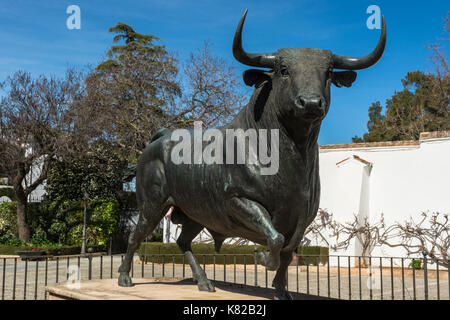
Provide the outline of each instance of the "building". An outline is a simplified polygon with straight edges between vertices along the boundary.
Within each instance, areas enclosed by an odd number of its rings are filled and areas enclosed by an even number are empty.
[[[11,192],[2,192],[2,188],[12,189],[12,187],[8,180],[5,174],[0,172],[0,203],[7,201],[12,201],[11,197],[7,196]],[[27,175],[25,179],[25,183],[29,185],[39,177],[41,171],[42,165],[42,161],[37,161],[35,165],[32,166],[30,171]],[[38,186],[28,197],[28,202],[41,202],[42,198],[45,193],[45,182]]]

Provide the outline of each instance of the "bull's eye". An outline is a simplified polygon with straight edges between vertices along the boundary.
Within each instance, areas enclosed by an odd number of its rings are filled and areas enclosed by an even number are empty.
[[[289,72],[287,68],[288,67],[282,66],[280,70],[281,75],[285,77],[289,76]]]

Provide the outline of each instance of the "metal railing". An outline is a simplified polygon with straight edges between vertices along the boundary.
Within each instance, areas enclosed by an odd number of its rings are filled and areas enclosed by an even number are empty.
[[[427,257],[419,258],[342,256],[338,255],[322,256],[316,255],[295,255],[293,260],[286,273],[288,290],[319,298],[325,298],[359,300],[381,300],[385,299],[396,300],[450,300],[450,283],[448,266],[443,267],[431,262]],[[75,280],[109,279],[118,277],[118,268],[125,255],[88,254],[84,255],[45,258],[41,261],[30,261],[7,257],[0,258],[0,292],[1,300],[32,299],[46,299],[45,286],[57,283],[70,283]],[[201,254],[196,257],[210,280],[236,284],[270,288],[275,273],[255,263],[255,254]],[[192,277],[190,268],[183,254],[148,254],[134,257],[131,272],[132,278],[169,277],[181,279]]]

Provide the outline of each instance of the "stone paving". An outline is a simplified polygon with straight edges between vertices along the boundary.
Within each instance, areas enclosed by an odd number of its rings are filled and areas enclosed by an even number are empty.
[[[327,266],[311,266],[307,268],[303,266],[290,266],[288,273],[288,289],[293,292],[308,294],[312,297],[325,297],[356,300],[363,299],[410,300],[415,298],[421,300],[425,299],[425,279],[419,271],[413,278],[409,269],[405,269],[404,276],[395,269],[391,278],[389,269],[382,271],[382,277],[375,267],[370,275],[367,268],[361,268],[361,274],[357,268],[351,268],[341,267],[338,274],[337,268],[331,266],[329,275]],[[80,270],[80,280],[89,280],[89,264],[87,258],[69,257],[62,257],[57,260],[24,262],[19,259],[4,258],[0,259],[0,300],[45,299],[45,286],[55,283],[63,283],[76,278],[77,271]],[[221,265],[204,265],[205,269],[209,279],[239,284],[256,285],[263,288],[270,287],[275,273],[271,271],[266,271],[264,267],[252,265],[229,265],[225,268]],[[150,263],[144,264],[140,263],[139,258],[135,256],[133,267],[133,278],[162,277],[191,278],[191,271],[189,265],[177,264],[170,262],[164,264]],[[122,255],[92,257],[91,279],[109,279],[118,277],[118,268],[121,262]],[[428,299],[450,300],[448,273],[440,270],[438,282],[436,275],[428,277]]]

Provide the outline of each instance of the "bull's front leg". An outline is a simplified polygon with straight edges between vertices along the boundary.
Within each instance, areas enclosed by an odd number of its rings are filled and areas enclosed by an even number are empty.
[[[167,204],[164,204],[155,208],[149,201],[146,201],[142,207],[140,213],[138,222],[135,229],[130,236],[129,239],[126,255],[119,268],[119,275],[118,282],[119,286],[126,287],[133,286],[132,280],[129,274],[133,260],[134,253],[139,247],[143,240],[155,229],[167,210]]]
[[[280,255],[281,262],[273,281],[272,286],[275,287],[275,293],[274,300],[291,300],[293,299],[290,293],[286,289],[286,272],[290,263],[291,263],[293,256],[293,252],[291,251],[286,252],[282,251]]]
[[[141,243],[149,233],[153,230],[152,228],[155,223],[152,223],[140,214],[139,220],[137,224],[136,228],[132,233],[129,238],[127,250],[125,257],[121,264],[119,268],[119,275],[118,282],[119,286],[126,287],[134,286],[133,285],[131,278],[129,274],[133,258],[135,252],[139,247]]]
[[[280,264],[280,253],[285,241],[284,236],[277,231],[276,230],[273,225],[268,211],[259,203],[245,198],[233,197],[231,200],[231,207],[239,221],[247,227],[252,230],[260,233],[266,237],[269,250],[269,252],[262,252],[257,254],[257,259],[260,264],[267,267],[268,270],[276,270]]]

